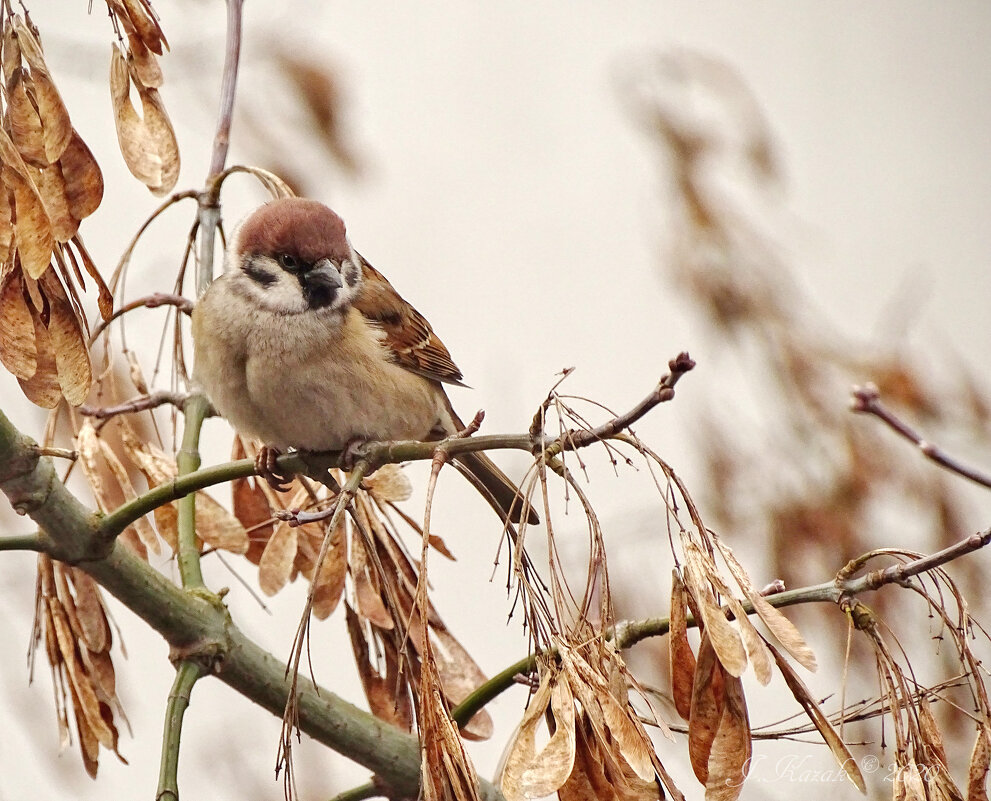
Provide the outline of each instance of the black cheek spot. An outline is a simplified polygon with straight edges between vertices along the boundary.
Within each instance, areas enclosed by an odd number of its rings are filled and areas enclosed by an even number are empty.
[[[267,288],[276,282],[277,277],[266,270],[257,263],[253,257],[248,257],[244,262],[242,266],[242,271],[251,279],[264,288]]]
[[[345,260],[343,263],[343,277],[346,284],[352,287],[356,284],[359,278],[359,271],[357,266],[352,260]]]

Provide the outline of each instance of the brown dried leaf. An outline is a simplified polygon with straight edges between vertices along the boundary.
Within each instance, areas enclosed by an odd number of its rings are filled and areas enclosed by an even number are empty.
[[[112,748],[114,737],[102,716],[99,702],[91,682],[77,659],[74,639],[65,612],[56,599],[48,599],[60,653],[73,690],[77,720],[80,712],[97,740],[103,747]]]
[[[672,574],[672,594],[669,624],[669,660],[673,699],[678,714],[685,720],[689,720],[692,692],[696,661],[687,636],[687,606],[686,591],[679,572],[675,569]]]
[[[338,83],[332,71],[317,64],[315,59],[309,54],[305,54],[284,47],[276,58],[293,85],[294,95],[308,112],[317,132],[329,151],[342,167],[350,171],[357,171],[359,164],[351,146],[348,142],[341,124],[342,114],[342,98]]]
[[[716,735],[712,743],[707,763],[708,777],[705,797],[707,801],[735,801],[742,791],[744,781],[749,771],[752,749],[749,720],[742,682],[739,678],[725,675],[723,679],[723,708]]]
[[[259,586],[268,595],[273,595],[283,588],[288,581],[291,573],[297,550],[297,529],[292,527],[286,522],[280,522],[275,528],[274,532],[267,545],[259,563]]]
[[[83,646],[80,650],[81,658],[87,673],[93,682],[94,688],[99,699],[104,702],[114,700],[116,692],[116,678],[112,660],[108,651],[94,652]],[[112,730],[112,720],[108,722]]]
[[[87,399],[92,382],[92,372],[86,339],[82,325],[59,280],[53,270],[48,270],[41,277],[40,284],[49,303],[49,316],[48,329],[55,355],[60,387],[67,402],[74,406],[79,406]]]
[[[373,475],[363,481],[363,486],[380,504],[396,503],[408,500],[412,495],[412,483],[400,465],[394,464],[387,464],[378,469]]]
[[[14,240],[14,233],[13,212],[7,187],[0,181],[0,277],[5,277],[6,273],[2,268],[13,261],[11,250]]]
[[[765,686],[769,684],[772,676],[771,658],[764,639],[755,628],[747,615],[742,603],[734,597],[730,596],[726,599],[738,622],[739,628],[754,675],[761,684]]]
[[[3,165],[2,174],[3,183],[13,192],[15,216],[15,243],[19,253],[22,267],[28,276],[36,279],[48,268],[54,243],[51,225],[40,196],[29,176],[27,168],[6,132],[0,127],[0,159]]]
[[[390,614],[383,601],[378,587],[368,563],[368,559],[364,546],[357,537],[352,537],[350,541],[351,549],[349,560],[350,570],[352,578],[357,609],[361,617],[383,630],[391,630],[395,626]]]
[[[112,315],[114,299],[112,294],[107,286],[78,234],[72,239],[70,244],[81,260],[87,273],[97,284],[98,292],[98,306],[103,320],[108,322]]]
[[[89,575],[76,568],[68,568],[74,591],[74,601],[82,639],[89,650],[96,652],[106,652],[111,646],[111,635],[109,625],[98,586]]]
[[[22,64],[22,57],[14,26],[12,25],[5,26],[2,47],[2,70],[5,76],[9,77],[13,75],[16,70],[21,68]]]
[[[46,163],[50,164],[59,159],[68,144],[72,129],[68,112],[62,99],[50,76],[39,41],[24,19],[17,15],[15,25],[21,52],[31,67],[34,90],[34,95],[44,132],[44,150],[46,157]]]
[[[837,762],[853,783],[862,793],[866,794],[866,787],[863,776],[856,761],[843,741],[826,717],[802,680],[783,656],[772,645],[767,645],[779,669],[793,695],[806,712],[810,719],[822,736]]]
[[[128,32],[129,64],[140,83],[151,88],[160,88],[163,84],[163,74],[156,55],[149,49],[135,32]]]
[[[207,545],[213,548],[239,554],[245,553],[248,548],[248,537],[245,529],[235,516],[204,491],[198,491],[196,495],[195,512],[195,524],[197,536]]]
[[[60,94],[47,71],[34,70],[32,76],[34,80],[35,94],[43,129],[45,155],[49,164],[55,163],[62,156],[69,144],[73,131],[68,113]]]
[[[440,679],[434,667],[430,645],[422,656],[419,694],[422,794],[425,801],[480,801],[478,778],[473,765],[458,734],[457,726],[451,718],[444,701]]]
[[[324,561],[316,577],[313,581],[313,614],[319,619],[326,619],[336,608],[343,594],[347,570],[347,544],[343,521],[333,531],[326,535],[332,538]]]
[[[32,170],[32,177],[39,192],[52,226],[53,235],[57,243],[65,243],[76,234],[79,226],[79,220],[74,217],[70,211],[65,183],[59,164],[57,162],[39,170]]]
[[[247,533],[239,520],[204,491],[197,491],[196,496],[196,514],[195,523],[197,535],[206,545],[236,553],[245,553],[248,546]],[[152,443],[141,440],[127,424],[120,426],[121,438],[127,455],[143,474],[151,487],[172,481],[179,473],[174,459]],[[162,535],[175,548],[171,532],[175,530],[175,515],[165,514],[155,517]]]
[[[158,55],[162,55],[168,46],[164,33],[150,4],[147,0],[119,0],[120,5],[124,7],[129,22],[134,31],[148,48]]]
[[[122,473],[126,478],[126,471],[108,445],[101,440],[91,422],[87,419],[77,432],[75,440],[81,466],[99,507],[104,512],[110,511],[117,503],[119,497],[137,497],[128,478],[129,496],[119,482],[119,477]],[[156,553],[160,553],[157,538],[147,518],[141,517],[126,530],[141,544],[142,552],[149,546]],[[106,485],[104,480],[106,475],[105,467],[116,480],[116,492]]]
[[[592,723],[601,742],[607,742],[604,730],[608,730],[617,752],[639,778],[645,781],[652,781],[654,777],[654,754],[651,742],[625,697],[621,703],[616,697],[610,687],[608,678],[594,668],[575,649],[559,647],[559,654],[573,692]]]
[[[897,765],[894,780],[895,787],[893,792],[908,801],[928,801],[922,777],[917,764],[914,760],[908,760],[905,764]]]
[[[10,127],[10,136],[24,162],[37,167],[43,167],[50,163],[46,154],[43,130],[40,116],[28,93],[27,87],[31,82],[31,78],[22,69],[16,69],[8,80],[7,103],[7,121]]]
[[[273,172],[260,168],[248,166],[238,166],[230,169],[233,172],[244,172],[255,177],[271,195],[274,198],[292,197],[296,194],[291,187],[280,177]]]
[[[551,693],[552,671],[546,670],[540,674],[540,682],[536,691],[529,701],[522,720],[507,751],[507,755],[500,780],[501,789],[507,801],[526,801],[534,796],[527,794],[526,772],[536,759],[536,733],[549,706]]]
[[[408,690],[408,682],[400,675],[399,660],[391,639],[387,638],[378,643],[376,648],[380,661],[384,659],[386,663],[386,674],[384,678],[375,671],[369,659],[369,645],[365,637],[365,630],[357,614],[349,604],[345,604],[346,622],[358,671],[371,712],[377,717],[393,724],[406,731],[411,730],[413,722],[412,705]]]
[[[778,641],[793,658],[810,671],[814,672],[817,668],[815,655],[793,623],[780,611],[769,603],[754,586],[742,565],[738,561],[730,548],[717,539],[716,543],[721,555],[729,567],[731,573],[758,615]]]
[[[568,680],[555,669],[549,668],[542,671],[538,688],[528,705],[508,753],[500,781],[501,787],[507,801],[524,801],[549,795],[561,788],[571,774],[574,765],[576,744],[574,699]],[[546,744],[538,751],[536,744],[536,733],[549,709],[554,721],[553,733]]]
[[[144,125],[159,157],[161,165],[160,182],[156,185],[148,185],[155,196],[164,196],[173,189],[177,181],[181,164],[179,150],[174,130],[158,90],[138,84],[138,90],[142,101]]]
[[[708,785],[709,777],[709,759],[714,741],[718,733],[725,699],[725,674],[724,669],[717,656],[707,632],[703,632],[698,654],[698,658],[694,680],[691,710],[689,718],[689,757],[696,776],[702,785]]]
[[[138,115],[131,101],[130,92],[131,81],[126,58],[115,44],[112,49],[110,76],[111,95],[120,150],[126,164],[133,175],[150,188],[159,188],[162,184],[163,167],[161,158],[157,150],[157,144],[144,122]]]
[[[613,785],[606,778],[602,760],[596,752],[596,747],[584,732],[585,725],[576,727],[576,751],[572,772],[567,781],[558,790],[559,801],[614,801],[619,797]],[[657,798],[657,792],[648,798],[652,801]],[[643,801],[649,801],[646,797]]]
[[[258,565],[265,549],[265,545],[271,537],[274,530],[274,524],[271,510],[264,492],[256,481],[247,479],[238,479],[233,482],[232,490],[233,498],[233,510],[235,515],[246,529],[250,541],[246,556],[251,563]]]
[[[731,675],[740,676],[747,667],[747,653],[740,635],[727,618],[724,611],[718,604],[708,580],[714,576],[705,569],[705,562],[698,547],[693,543],[688,543],[685,548],[686,561],[683,576],[688,591],[699,607],[709,640],[723,666]]]
[[[18,379],[21,388],[27,398],[37,405],[51,409],[57,407],[62,400],[62,391],[59,384],[57,367],[54,349],[47,331],[38,312],[29,304],[34,326],[37,368],[33,376],[27,379]]]
[[[444,690],[445,697],[451,706],[459,704],[475,690],[487,681],[487,677],[460,642],[445,628],[438,617],[431,625],[430,634],[438,649],[429,649],[434,655],[434,662]],[[491,737],[494,729],[491,718],[484,709],[476,713],[469,722],[462,727],[461,732],[465,739],[484,740]],[[424,629],[418,613],[414,612],[411,616],[409,624],[409,635],[418,653],[422,654],[428,649],[424,640]]]
[[[80,749],[85,769],[90,777],[95,779],[97,775],[99,752],[99,740],[86,718],[79,701],[75,688],[70,682],[69,686],[78,735]]]
[[[978,734],[971,755],[969,763],[967,797],[968,801],[989,801],[986,787],[988,771],[991,766],[991,732],[986,724],[980,724]]]
[[[24,275],[22,270],[26,293],[31,303],[32,309],[40,315],[46,314],[47,304],[37,279],[31,278],[30,276]]]
[[[159,536],[165,541],[174,554],[178,551],[178,512],[176,503],[168,503],[155,508],[152,513]]]
[[[75,219],[81,220],[92,214],[99,206],[102,201],[104,190],[104,183],[101,170],[92,153],[78,133],[73,128],[68,145],[59,160],[65,187],[69,211]]]
[[[37,347],[35,339],[35,327],[30,308],[24,296],[24,286],[21,271],[15,268],[7,273],[0,284],[0,361],[15,377],[27,379],[34,375],[37,369]]]
[[[446,629],[434,628],[432,632],[440,650],[434,652],[446,699],[453,706],[459,704],[487,681],[487,677],[480,667],[455,637]],[[489,713],[484,709],[480,709],[461,729],[461,734],[465,739],[479,741],[488,739],[494,734],[494,725]]]
[[[118,486],[126,501],[137,499],[137,493],[131,481],[126,469],[112,449],[104,440],[98,439],[98,445],[103,461],[113,475],[117,482]],[[134,522],[134,528],[145,548],[156,554],[161,554],[161,549],[158,536],[146,517],[142,517]]]

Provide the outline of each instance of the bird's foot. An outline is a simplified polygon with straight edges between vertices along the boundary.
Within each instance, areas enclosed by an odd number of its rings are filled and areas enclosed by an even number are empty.
[[[262,446],[257,453],[255,460],[256,474],[265,479],[272,488],[280,492],[286,492],[293,479],[292,475],[286,476],[278,471],[277,459],[282,454],[279,449],[268,446]]]
[[[355,464],[359,457],[361,448],[369,441],[365,438],[355,437],[348,441],[342,450],[339,464],[340,468],[347,472],[353,471]]]

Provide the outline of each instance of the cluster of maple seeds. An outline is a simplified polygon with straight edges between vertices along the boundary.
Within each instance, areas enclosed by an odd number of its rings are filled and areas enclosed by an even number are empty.
[[[27,397],[37,404],[52,409],[64,398],[76,406],[86,399],[92,380],[85,321],[76,285],[85,288],[84,270],[98,286],[101,313],[106,317],[111,313],[112,298],[78,235],[79,222],[97,209],[103,197],[103,177],[94,157],[70,121],[69,115],[45,62],[38,31],[27,16],[12,15],[7,8],[0,16],[2,31],[0,63],[5,91],[0,141],[2,168],[0,175],[0,361],[18,380]]]
[[[113,47],[111,59],[110,88],[117,134],[122,155],[130,171],[156,195],[163,196],[172,190],[178,178],[180,166],[179,148],[172,125],[158,90],[163,83],[163,74],[157,60],[169,46],[148,0],[106,0],[119,33],[123,35],[121,42]],[[130,99],[132,86],[140,98],[143,113],[138,114]]]

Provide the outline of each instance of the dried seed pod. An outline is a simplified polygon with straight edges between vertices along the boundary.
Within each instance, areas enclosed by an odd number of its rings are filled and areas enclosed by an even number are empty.
[[[94,212],[99,206],[103,198],[104,188],[102,173],[92,153],[74,128],[69,143],[59,160],[65,186],[69,211],[75,219],[82,220]]]

